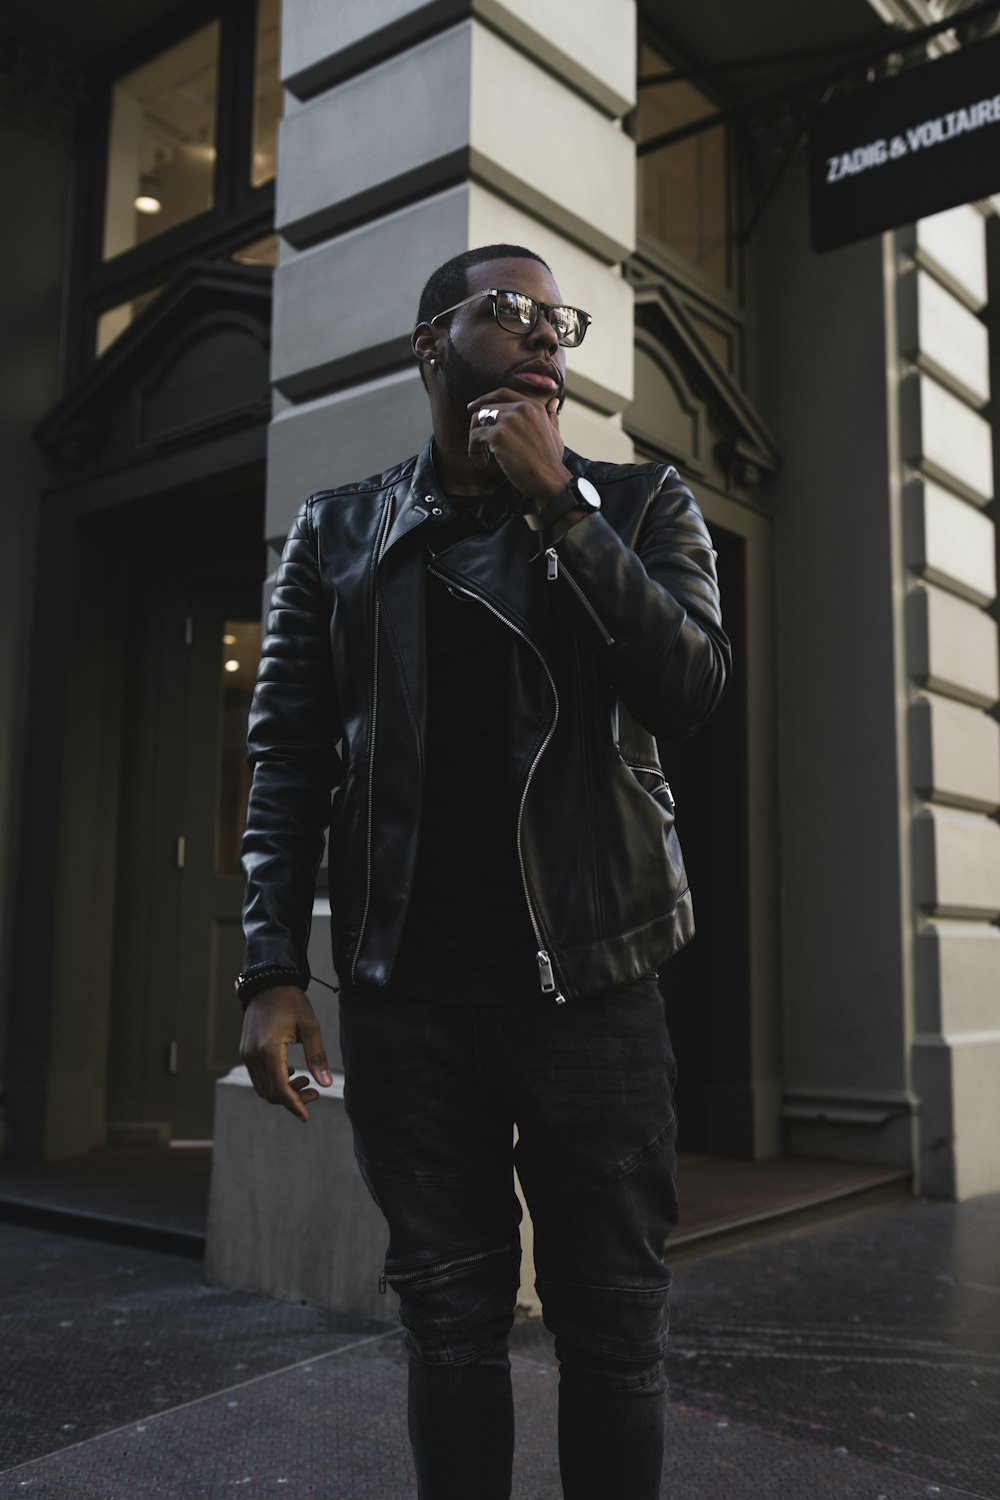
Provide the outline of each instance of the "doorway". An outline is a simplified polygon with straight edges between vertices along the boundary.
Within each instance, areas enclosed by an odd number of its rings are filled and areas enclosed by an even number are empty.
[[[742,1158],[754,1156],[754,1126],[751,1075],[750,997],[746,656],[747,605],[745,539],[712,524],[725,624],[733,649],[732,676],[723,699],[705,726],[692,738],[660,745],[661,758],[677,804],[676,820],[693,897],[696,938],[665,965],[660,974],[668,1024],[678,1062],[677,1103],[680,1151]]]
[[[124,603],[117,622],[121,634],[123,714],[107,1085],[108,1140],[205,1139],[211,1137],[214,1082],[238,1062],[239,1012],[232,989],[242,958],[239,846],[249,785],[244,746],[246,721],[260,651],[262,495],[253,491],[194,506],[177,501],[115,525],[113,541]]]

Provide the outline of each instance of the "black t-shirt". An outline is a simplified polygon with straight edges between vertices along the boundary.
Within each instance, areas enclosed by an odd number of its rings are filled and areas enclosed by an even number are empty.
[[[537,946],[530,920],[517,847],[518,787],[512,785],[510,765],[510,690],[517,635],[482,604],[455,592],[429,571],[426,588],[427,705],[424,786],[416,870],[407,918],[391,981],[393,993],[453,1003],[524,1003],[539,999]],[[477,530],[474,501],[450,497],[457,514],[452,524],[435,531],[434,552]],[[523,524],[514,513],[503,524]]]

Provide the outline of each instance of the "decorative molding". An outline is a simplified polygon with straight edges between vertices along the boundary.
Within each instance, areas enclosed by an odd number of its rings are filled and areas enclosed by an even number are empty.
[[[659,370],[674,396],[677,412],[688,424],[688,436],[685,442],[676,430],[671,434],[672,440],[667,439],[663,430],[656,431],[645,428],[635,413],[626,412],[625,426],[628,434],[641,443],[666,452],[679,463],[685,473],[697,477],[704,476],[709,455],[709,428],[705,403],[694,395],[684,370],[661,338],[649,330],[637,319],[635,333],[635,348],[646,354]]]
[[[269,362],[272,276],[270,269],[233,264],[191,261],[90,368],[81,382],[52,408],[36,429],[35,438],[66,477],[81,477],[149,459],[165,449],[188,446],[237,427],[266,423],[270,415]],[[191,367],[191,382],[185,381],[184,362],[197,359],[200,350],[211,369]]]
[[[754,490],[765,476],[778,470],[782,458],[766,425],[743,391],[706,345],[686,313],[681,301],[663,277],[646,276],[634,282],[637,341],[640,331],[647,336],[641,343],[649,350],[649,339],[660,345],[669,357],[671,367],[679,371],[689,392],[712,415],[723,436],[716,445],[715,456],[731,485],[742,490]],[[697,454],[703,463],[707,456],[704,452]]]
[[[268,330],[257,317],[224,307],[189,321],[180,337],[168,345],[148,373],[136,382],[134,408],[135,420],[134,439],[136,451],[151,450],[197,440],[200,435],[252,422],[269,420],[270,410]],[[186,377],[209,345],[220,346],[224,340],[227,346],[224,366],[230,374],[226,381],[214,381],[209,389]]]
[[[781,1117],[788,1122],[879,1128],[900,1117],[904,1118],[920,1112],[920,1101],[906,1090],[870,1090],[845,1088],[829,1091],[806,1088],[790,1088],[785,1091]]]

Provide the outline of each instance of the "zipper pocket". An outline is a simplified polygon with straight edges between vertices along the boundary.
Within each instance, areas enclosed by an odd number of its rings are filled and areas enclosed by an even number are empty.
[[[429,1279],[461,1267],[474,1264],[502,1255],[510,1253],[512,1247],[508,1244],[491,1250],[477,1253],[409,1271],[397,1273],[393,1278],[394,1284],[402,1283],[421,1279]],[[380,1273],[378,1285],[380,1294],[385,1294],[388,1282],[387,1272]]]
[[[543,995],[554,995],[555,1003],[559,1005],[565,1004],[565,997],[560,993],[556,993],[556,985],[553,964],[547,951],[540,949],[535,956],[539,967],[540,984]]]
[[[605,646],[613,648],[615,641],[576,581],[561,562],[555,548],[550,547],[545,554],[547,565],[547,581],[555,581],[561,576],[571,588],[595,626],[603,637]]]
[[[642,787],[647,793],[655,798],[661,793],[665,793],[671,814],[676,814],[676,805],[672,790],[661,767],[629,760],[622,756],[622,762],[632,774],[643,773],[655,777],[657,783],[655,787]]]

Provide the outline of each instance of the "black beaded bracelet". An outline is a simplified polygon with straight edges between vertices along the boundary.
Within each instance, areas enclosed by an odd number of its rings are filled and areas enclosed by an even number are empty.
[[[279,984],[293,984],[304,990],[311,981],[308,972],[281,965],[265,965],[238,975],[235,984],[236,993],[243,1006],[258,993]]]

